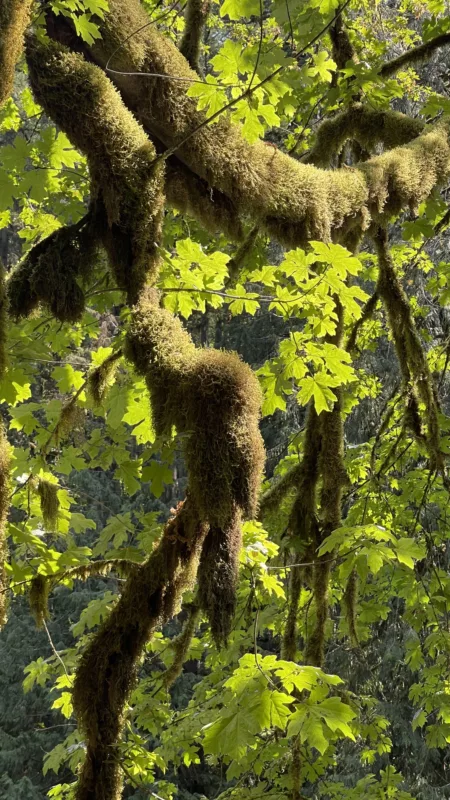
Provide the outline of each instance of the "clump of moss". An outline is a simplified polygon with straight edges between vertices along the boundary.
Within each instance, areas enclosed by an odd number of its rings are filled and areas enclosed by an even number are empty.
[[[7,292],[10,314],[16,318],[29,316],[41,303],[60,321],[73,323],[81,320],[85,307],[85,295],[77,279],[88,274],[96,256],[96,242],[91,215],[89,214],[76,224],[61,228],[31,249],[13,273],[7,284]]]
[[[350,108],[324,121],[318,129],[315,144],[303,163],[312,163],[318,166],[327,166],[330,161],[330,155],[339,154],[347,141],[354,140],[367,151],[372,152],[378,144],[382,144],[389,149],[405,144],[416,138],[423,132],[424,124],[421,120],[411,118],[406,115],[390,110],[378,110],[367,107],[360,103],[354,103]]]
[[[11,94],[13,88],[15,67],[22,51],[24,34],[29,21],[29,16],[32,0],[2,0],[0,7],[0,107]]]
[[[40,501],[41,511],[44,524],[48,531],[55,531],[57,528],[58,515],[60,504],[58,497],[58,485],[44,479],[39,479],[37,491]]]
[[[359,643],[356,626],[356,606],[358,594],[358,576],[356,570],[353,569],[348,578],[342,600],[345,613],[345,617],[348,627],[350,640],[355,647],[359,647]]]
[[[87,156],[92,184],[92,198],[96,213],[96,223],[109,258],[110,265],[119,287],[125,289],[130,303],[135,302],[144,284],[155,277],[159,261],[158,246],[163,209],[163,165],[155,162],[156,153],[154,147],[102,70],[85,60],[80,54],[71,52],[54,42],[42,43],[35,37],[29,36],[26,43],[26,53],[31,85],[36,99],[55,122],[61,126],[76,147]]]
[[[42,628],[49,617],[48,601],[50,589],[50,581],[44,576],[39,574],[31,580],[29,595],[29,603],[31,611],[35,619],[38,628]]]
[[[162,678],[164,686],[168,689],[171,687],[182,672],[183,665],[187,658],[189,650],[200,616],[200,608],[196,600],[189,606],[187,617],[182,630],[179,636],[172,640],[171,645],[174,651],[174,658],[171,665],[165,671]]]
[[[159,307],[157,292],[149,291],[144,293],[134,310],[127,338],[126,353],[139,373],[146,377],[151,399],[154,425],[158,435],[169,433],[174,425],[180,433],[186,434],[184,442],[189,475],[189,487],[202,519],[213,526],[226,526],[235,514],[235,505],[245,517],[255,515],[261,473],[264,461],[264,449],[258,425],[261,403],[261,391],[255,373],[234,354],[206,349],[197,349],[178,319],[174,318],[170,312]]]
[[[73,701],[79,724],[85,735],[87,747],[86,758],[77,787],[77,800],[99,800],[103,797],[119,799],[121,795],[122,779],[117,745],[123,729],[125,704],[134,684],[137,666],[145,645],[155,628],[170,619],[178,610],[183,591],[192,586],[207,528],[199,522],[196,510],[189,497],[177,510],[167,524],[161,542],[144,564],[136,567],[131,580],[127,581],[122,594],[110,615],[101,626],[90,642],[78,668],[73,691]]]
[[[78,406],[75,397],[71,399],[62,407],[60,416],[56,425],[54,432],[54,438],[57,445],[70,434],[72,434],[75,430],[81,426],[84,416],[84,410]]]
[[[6,622],[7,610],[7,581],[5,565],[7,559],[8,553],[6,531],[7,517],[10,503],[9,496],[9,479],[10,451],[3,425],[0,425],[0,630]]]
[[[118,350],[110,355],[98,366],[92,370],[88,376],[88,391],[95,405],[102,405],[105,397],[112,384],[118,365],[118,361],[122,356],[122,350]]]
[[[206,538],[201,557],[198,573],[198,598],[200,606],[205,612],[209,621],[212,635],[217,647],[226,644],[231,631],[235,611],[239,564],[239,555],[242,543],[240,516],[237,512],[227,525],[222,527],[211,526]]]

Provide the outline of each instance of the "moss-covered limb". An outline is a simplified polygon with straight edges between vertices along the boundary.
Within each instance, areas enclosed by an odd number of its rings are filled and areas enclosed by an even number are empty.
[[[343,70],[349,61],[356,63],[357,59],[355,49],[351,41],[345,26],[342,13],[337,13],[334,24],[329,28],[329,34],[332,45],[332,56],[339,70]]]
[[[97,238],[94,214],[90,212],[75,224],[60,228],[30,250],[12,274],[7,284],[7,293],[10,314],[16,318],[28,316],[42,303],[59,321],[76,322],[82,317],[85,307],[85,295],[78,280],[88,275],[96,258]]]
[[[116,370],[118,366],[118,362],[124,354],[121,348],[112,353],[98,366],[89,373],[87,380],[87,386],[89,394],[96,405],[101,405],[110,386],[113,381]]]
[[[420,439],[422,437],[420,412],[418,406],[419,399],[425,406],[426,429],[427,430],[425,442],[427,446],[431,468],[443,472],[445,468],[444,458],[441,448],[439,418],[439,403],[426,356],[419,337],[409,302],[397,276],[390,252],[386,229],[378,228],[374,237],[374,241],[377,249],[379,266],[379,275],[377,289],[385,307],[397,354],[402,375],[407,392],[406,418],[413,433]]]
[[[379,70],[379,75],[384,78],[389,78],[401,69],[421,63],[428,59],[437,49],[450,44],[450,33],[448,32],[439,35],[420,45],[385,63]]]
[[[29,16],[32,0],[2,0],[0,7],[0,107],[11,94],[13,88],[15,67],[23,48],[24,33],[29,22]]]
[[[355,647],[359,647],[359,642],[356,627],[356,607],[358,595],[358,576],[356,571],[354,568],[349,575],[344,593],[342,599],[345,617],[348,627],[350,640]]]
[[[238,282],[241,271],[245,265],[246,261],[254,246],[259,233],[259,228],[255,225],[250,231],[242,243],[228,263],[228,275],[225,281],[225,288],[234,288]]]
[[[92,184],[93,203],[96,211],[96,221],[118,285],[126,288],[129,302],[134,302],[146,281],[155,278],[159,259],[157,243],[159,239],[163,208],[163,195],[162,190],[163,166],[153,163],[157,152],[141,127],[124,105],[118,92],[100,69],[84,60],[80,54],[71,52],[55,42],[44,44],[30,36],[26,43],[26,53],[31,85],[35,96],[48,114],[67,134],[75,146],[87,156]]]
[[[203,32],[208,18],[211,4],[211,0],[188,0],[185,13],[185,28],[182,40],[180,46],[180,51],[184,56],[192,69],[201,74],[199,63]]]
[[[188,654],[200,617],[200,608],[196,599],[187,609],[187,617],[184,623],[181,633],[172,641],[171,645],[174,651],[174,657],[172,663],[163,674],[162,678],[164,686],[168,689],[171,687],[182,672],[183,665],[187,659]]]
[[[136,0],[110,0],[110,10],[101,26],[102,38],[88,48],[91,56],[103,69],[120,43],[120,49],[114,57],[114,72],[111,77],[120,89],[126,105],[134,112],[150,135],[155,135],[169,148],[176,147],[177,156],[212,187],[227,195],[241,214],[249,214],[256,223],[286,245],[296,247],[312,239],[329,240],[332,232],[344,234],[347,229],[366,227],[371,216],[381,221],[389,218],[403,208],[418,205],[448,173],[450,152],[447,122],[428,129],[413,142],[372,159],[354,169],[344,169],[327,172],[299,162],[261,142],[251,145],[244,140],[239,126],[231,123],[225,116],[211,126],[205,125],[195,133],[197,126],[205,122],[205,115],[197,110],[195,98],[187,98],[185,81],[155,78],[142,79],[130,74],[145,72],[176,76],[188,80],[197,78],[179,51],[153,27],[148,27],[125,42],[129,32],[145,25],[147,18]]]
[[[175,515],[167,524],[159,545],[144,564],[135,569],[114,609],[91,640],[77,670],[73,693],[74,708],[80,726],[86,738],[87,752],[75,793],[76,800],[117,800],[121,797],[122,783],[118,749],[124,721],[124,707],[134,683],[136,667],[143,653],[143,649],[156,627],[173,617],[178,610],[183,591],[192,585],[207,528],[199,523],[196,509],[189,498],[177,508]]]
[[[335,389],[337,399],[331,411],[321,413],[320,418],[321,444],[319,467],[322,481],[320,496],[320,524],[316,529],[316,552],[322,543],[341,523],[342,492],[347,479],[344,461],[344,432],[342,412],[342,389]],[[314,568],[313,589],[315,608],[315,626],[306,644],[305,655],[306,662],[316,666],[322,666],[324,659],[325,631],[328,618],[328,592],[332,558],[329,553],[321,555],[316,553]],[[343,309],[341,303],[336,300],[338,319],[337,329],[330,341],[338,346],[342,346],[343,328]]]
[[[290,568],[289,591],[289,597],[288,612],[281,647],[281,659],[295,662],[297,647],[297,618],[302,584],[301,573],[301,567],[295,564]],[[298,554],[293,552],[293,562],[298,558]]]
[[[289,492],[297,487],[302,477],[304,470],[302,461],[292,467],[279,479],[275,479],[268,490],[262,495],[259,506],[259,514],[261,518],[272,511],[276,510],[284,498]]]
[[[340,153],[347,141],[354,140],[366,151],[372,152],[378,144],[383,144],[385,148],[391,149],[407,143],[418,137],[423,131],[425,126],[422,121],[391,110],[379,110],[373,109],[360,103],[353,103],[349,108],[324,121],[318,130],[314,146],[302,163],[312,163],[317,166],[328,166],[331,155]]]
[[[264,462],[264,450],[259,428],[261,393],[258,381],[252,370],[235,354],[209,349],[197,349],[179,320],[168,311],[159,307],[158,295],[153,289],[143,294],[134,310],[127,338],[126,354],[134,364],[138,372],[146,377],[151,399],[154,425],[158,434],[169,433],[174,425],[180,433],[186,434],[184,441],[189,477],[189,487],[200,513],[201,519],[215,527],[226,527],[234,517],[236,506],[245,517],[255,515],[261,474]]]
[[[9,496],[9,479],[10,451],[3,424],[0,424],[0,631],[6,621],[7,613],[7,578],[5,565],[8,555],[7,539],[6,534],[7,517],[10,503]]]
[[[167,202],[182,213],[193,217],[207,230],[215,234],[222,233],[234,241],[242,241],[244,237],[243,227],[236,208],[232,201],[222,192],[209,186],[208,182],[201,178],[174,157],[167,161],[166,166],[165,187]]]
[[[356,348],[358,335],[363,325],[372,318],[380,298],[376,289],[362,309],[361,316],[354,324],[352,328],[346,344],[346,348],[347,352],[352,353]]]

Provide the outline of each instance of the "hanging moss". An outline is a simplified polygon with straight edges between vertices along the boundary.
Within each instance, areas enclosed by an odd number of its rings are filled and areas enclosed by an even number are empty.
[[[211,526],[206,538],[201,557],[198,574],[198,599],[200,606],[207,616],[211,627],[211,633],[218,648],[226,644],[231,631],[235,612],[239,565],[239,557],[242,541],[240,514],[236,512],[227,525],[222,527]]]
[[[190,80],[198,78],[173,44],[154,27],[145,26],[147,19],[137,0],[130,0],[125,5],[118,0],[110,0],[110,9],[101,25],[102,38],[89,47],[90,56],[104,68],[112,53],[121,45],[114,58],[114,69],[128,74],[111,74],[112,79],[119,85],[125,101],[135,112],[149,134],[156,134],[167,147],[176,147],[177,156],[214,189],[218,189],[228,196],[240,214],[250,215],[255,222],[288,247],[302,246],[310,239],[330,240],[332,234],[342,237],[353,228],[366,229],[371,217],[387,219],[404,208],[417,206],[449,172],[448,122],[429,128],[412,143],[371,159],[357,168],[325,171],[301,163],[261,142],[250,145],[244,140],[240,127],[223,115],[216,124],[204,127],[192,136],[192,131],[206,120],[205,114],[197,110],[197,100],[187,96],[185,81],[146,77],[146,81],[130,73],[158,73]],[[126,41],[129,30],[136,31],[142,27],[140,32]]]
[[[356,571],[354,568],[349,575],[344,593],[342,598],[346,621],[348,626],[349,636],[353,646],[358,647],[359,643],[356,626],[356,606],[358,594],[358,576]]]
[[[35,619],[38,628],[42,628],[49,617],[48,600],[50,589],[50,583],[49,579],[39,574],[33,578],[30,585],[29,598],[30,609]]]
[[[163,683],[166,689],[170,688],[181,674],[183,665],[187,659],[188,654],[199,619],[200,615],[200,608],[196,600],[189,606],[187,617],[182,630],[179,636],[172,640],[171,645],[174,651],[174,658],[171,665],[167,668],[162,677]]]
[[[188,0],[185,13],[185,28],[180,46],[180,51],[184,56],[190,65],[197,73],[202,74],[199,63],[203,32],[208,16],[211,4],[211,0]]]
[[[2,0],[0,7],[0,107],[12,92],[14,80],[15,67],[22,51],[24,33],[29,21],[29,16],[32,0]]]
[[[61,228],[31,249],[13,273],[7,284],[7,292],[10,314],[16,318],[29,316],[41,303],[60,321],[73,323],[81,320],[85,307],[85,295],[77,279],[86,277],[91,270],[96,258],[96,238],[92,215],[88,214],[76,224]]]
[[[122,595],[110,615],[90,641],[77,671],[73,693],[74,708],[80,726],[86,738],[87,752],[76,790],[76,800],[117,800],[121,797],[122,783],[118,746],[123,728],[125,703],[134,685],[136,670],[144,648],[155,628],[173,617],[178,610],[183,591],[191,586],[194,581],[201,549],[207,529],[198,522],[198,513],[188,498],[167,524],[161,541],[149,558],[142,566],[136,566],[132,579],[126,582]]]
[[[58,515],[60,504],[58,497],[58,492],[59,486],[44,479],[39,479],[37,490],[40,502],[42,516],[45,528],[49,531],[55,531],[57,528]]]
[[[5,566],[8,554],[6,528],[7,522],[7,517],[10,503],[9,492],[9,481],[10,449],[2,423],[0,426],[0,630],[6,622],[7,610],[7,578]]]
[[[54,439],[57,445],[69,435],[73,433],[76,429],[80,427],[84,419],[84,411],[77,403],[75,397],[62,407],[60,416],[56,425],[54,432]],[[44,447],[42,451],[46,451]]]
[[[6,291],[5,270],[1,260],[0,262],[0,379],[1,381],[4,377],[7,365],[7,341],[8,319],[8,300]]]
[[[419,440],[423,440],[427,446],[431,469],[438,469],[442,474],[445,470],[444,458],[441,448],[439,418],[439,403],[426,356],[419,337],[409,302],[398,279],[389,249],[387,232],[379,227],[374,238],[378,253],[379,271],[377,290],[385,306],[406,392],[406,400],[405,419],[411,430]],[[423,434],[421,417],[419,409],[419,400],[425,405],[426,438]]]
[[[409,142],[419,136],[423,131],[425,126],[421,120],[411,118],[406,115],[390,110],[378,110],[367,107],[360,103],[354,103],[350,108],[324,121],[318,129],[315,144],[303,163],[311,163],[317,166],[327,166],[330,162],[330,155],[339,154],[347,141],[354,140],[367,151],[372,152],[378,144],[383,144],[386,148],[390,149]]]
[[[154,279],[158,265],[158,246],[163,208],[163,195],[162,191],[163,165],[154,163],[156,152],[143,130],[124,105],[118,93],[103,72],[80,56],[53,42],[43,44],[34,37],[29,37],[25,45],[31,85],[36,99],[57,124],[66,132],[73,144],[87,156],[92,184],[92,196],[96,214],[96,223],[118,286],[125,289],[130,303],[135,302],[145,282]]]
[[[118,361],[122,356],[122,350],[120,349],[106,358],[100,365],[92,370],[88,377],[88,391],[95,405],[102,405],[108,390],[112,384],[118,365]]]
[[[259,234],[259,229],[256,225],[250,231],[234,255],[227,264],[228,271],[228,275],[225,282],[225,288],[235,288],[242,270],[245,265],[248,258],[253,249]]]
[[[168,203],[173,206],[181,213],[197,219],[204,228],[214,234],[222,234],[235,241],[241,241],[244,237],[242,224],[235,206],[231,200],[222,192],[209,186],[207,182],[190,170],[174,157],[166,162],[165,189]]]
[[[281,659],[289,661],[296,661],[297,645],[297,618],[302,584],[301,575],[301,567],[294,564],[290,570],[288,612],[283,637],[281,649]],[[293,557],[293,562],[298,558],[298,554],[294,552]]]
[[[254,517],[264,457],[264,449],[258,425],[261,403],[261,393],[258,381],[251,369],[234,354],[208,349],[197,349],[179,321],[166,310],[159,307],[157,292],[149,291],[142,296],[133,313],[126,346],[126,353],[139,373],[146,377],[151,399],[154,426],[158,436],[170,432],[174,425],[180,433],[186,434],[184,444],[189,475],[189,487],[202,519],[217,527],[226,527],[235,515],[235,505],[245,516]]]

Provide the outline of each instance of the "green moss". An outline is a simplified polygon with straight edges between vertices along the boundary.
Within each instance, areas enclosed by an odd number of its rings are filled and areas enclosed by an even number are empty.
[[[15,66],[22,52],[24,32],[29,22],[29,16],[32,0],[2,0],[0,7],[0,107],[12,92],[14,80]]]
[[[283,637],[281,651],[281,659],[296,662],[297,645],[297,618],[302,584],[301,573],[301,568],[297,565],[293,565],[290,571],[288,612]],[[293,559],[298,558],[298,554],[294,552]]]
[[[118,361],[122,356],[122,350],[119,350],[109,356],[97,367],[91,371],[88,377],[88,391],[95,405],[102,405],[104,399],[109,389],[113,382],[118,365]]]
[[[330,162],[330,158],[335,154],[339,154],[347,141],[354,140],[367,151],[373,152],[378,144],[383,144],[386,148],[390,149],[409,142],[419,136],[424,128],[424,123],[420,120],[411,118],[401,113],[390,110],[378,110],[366,107],[360,103],[354,103],[350,108],[323,122],[318,130],[315,144],[304,163],[312,163],[318,166],[327,166]]]
[[[0,630],[6,622],[7,610],[7,576],[5,566],[8,554],[6,528],[8,511],[10,506],[9,485],[10,449],[3,426],[4,425],[0,425]]]
[[[188,0],[185,13],[185,28],[182,40],[180,46],[180,51],[185,57],[192,69],[201,74],[199,63],[203,31],[207,20],[211,4],[211,0]]]
[[[139,373],[145,375],[150,392],[154,425],[158,434],[169,433],[174,425],[180,433],[185,434],[184,444],[189,476],[189,487],[202,519],[213,526],[226,527],[235,514],[235,505],[246,517],[255,515],[261,474],[264,461],[264,450],[258,424],[261,404],[261,393],[258,381],[251,369],[234,354],[206,349],[197,349],[179,321],[166,310],[159,307],[157,292],[150,291],[142,296],[134,311],[127,339],[126,353]]]
[[[439,418],[439,403],[426,356],[420,340],[408,299],[398,279],[390,253],[386,230],[379,228],[376,233],[374,239],[378,254],[379,274],[377,289],[385,307],[396,350],[404,385],[406,398],[405,421],[414,435],[426,445],[430,460],[430,467],[444,473],[445,469],[444,458],[441,448]],[[419,401],[425,405],[425,415],[426,437],[424,434],[419,407]]]
[[[182,630],[179,636],[172,640],[171,645],[174,651],[174,657],[172,663],[163,674],[163,683],[167,690],[172,686],[182,672],[183,665],[187,659],[190,648],[200,616],[200,609],[197,601],[194,601],[189,607],[187,611],[187,617]]]
[[[74,708],[80,726],[86,738],[87,752],[76,790],[76,800],[101,800],[104,796],[111,800],[119,800],[123,791],[118,746],[123,728],[125,704],[134,685],[137,667],[145,646],[156,627],[170,619],[178,611],[183,591],[192,586],[207,528],[199,524],[196,511],[189,499],[179,506],[175,514],[167,524],[159,545],[144,564],[135,568],[132,579],[125,584],[122,594],[110,615],[90,641],[77,671],[73,693]]]
[[[7,341],[8,319],[8,301],[6,288],[5,273],[3,265],[0,260],[0,381],[4,377],[7,366],[8,359],[7,356]]]
[[[140,125],[125,107],[118,93],[101,70],[84,60],[81,55],[69,51],[53,42],[42,44],[35,38],[29,37],[25,45],[31,85],[35,96],[55,122],[63,128],[75,146],[87,156],[92,184],[92,199],[96,214],[96,226],[108,255],[110,264],[119,287],[126,290],[129,302],[135,302],[143,285],[156,276],[159,259],[158,248],[163,208],[163,165],[154,163],[156,152]]]
[[[96,257],[96,239],[92,216],[89,214],[76,224],[61,228],[32,248],[12,274],[7,284],[7,292],[10,314],[16,318],[29,316],[42,304],[60,321],[73,323],[81,319],[85,308],[85,296],[79,280],[88,275]]]
[[[205,612],[209,621],[213,638],[218,648],[226,644],[231,631],[235,612],[239,565],[239,555],[242,543],[241,525],[240,515],[237,511],[227,525],[222,527],[211,526],[206,538],[202,551],[198,573],[198,599],[200,606]]]
[[[144,127],[151,135],[154,131],[167,147],[177,147],[177,156],[196,174],[227,196],[240,214],[251,216],[254,222],[288,247],[302,246],[311,238],[329,242],[332,236],[344,237],[349,230],[358,229],[359,236],[367,227],[372,216],[376,219],[386,218],[406,207],[416,207],[449,172],[448,122],[428,129],[412,143],[371,159],[357,168],[326,171],[304,164],[260,142],[251,145],[243,139],[241,128],[224,115],[216,124],[203,127],[191,136],[192,131],[205,121],[205,114],[197,110],[195,98],[187,98],[185,81],[147,77],[145,81],[131,75],[111,74],[119,86],[126,103],[134,109]],[[153,27],[144,27],[147,19],[137,0],[130,0],[125,5],[118,0],[110,0],[110,10],[101,26],[102,38],[91,46],[90,53],[94,60],[104,67],[113,51],[121,44],[120,51],[114,57],[114,68],[127,72],[163,73],[189,80],[198,78],[173,44]],[[129,31],[142,27],[142,31],[124,43]]]
[[[49,617],[48,600],[50,589],[50,583],[48,579],[42,575],[39,574],[31,580],[29,595],[29,602],[31,611],[35,619],[38,628],[42,628]]]
[[[40,479],[37,487],[37,491],[40,501],[41,511],[44,524],[47,531],[55,531],[57,528],[58,514],[60,505],[58,497],[58,492],[59,486],[44,479]]]
[[[356,627],[356,606],[358,595],[358,576],[356,570],[353,569],[348,578],[342,600],[345,614],[345,618],[348,626],[350,640],[355,647],[359,646],[358,637]]]

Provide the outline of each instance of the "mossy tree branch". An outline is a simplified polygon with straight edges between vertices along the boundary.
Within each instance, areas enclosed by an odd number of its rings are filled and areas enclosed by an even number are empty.
[[[431,56],[437,49],[450,44],[450,31],[439,35],[420,45],[387,62],[379,69],[378,74],[384,78],[390,78],[400,70],[423,62]]]
[[[32,0],[2,0],[0,7],[0,106],[4,103],[11,93],[14,81],[15,66],[22,52],[24,33],[29,21],[29,16]]]
[[[185,29],[180,46],[180,51],[186,59],[192,69],[201,74],[199,63],[203,32],[209,15],[211,0],[188,0],[185,12]]]

